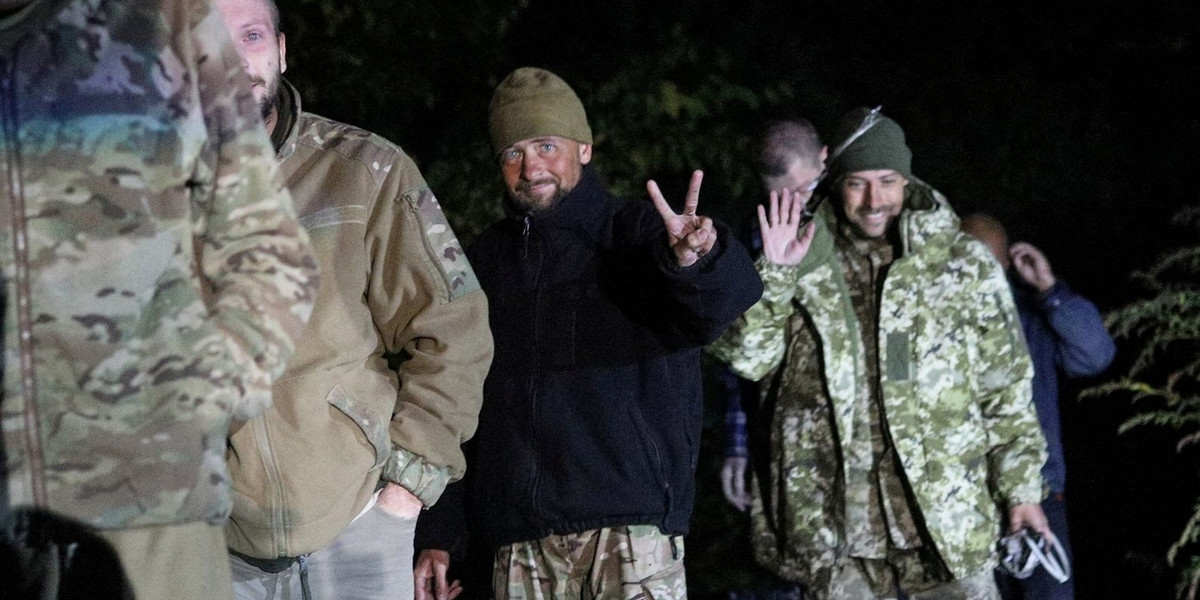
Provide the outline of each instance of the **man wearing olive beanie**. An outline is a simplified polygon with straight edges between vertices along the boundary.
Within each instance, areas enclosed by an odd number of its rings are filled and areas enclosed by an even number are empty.
[[[652,201],[615,199],[604,188],[592,162],[592,135],[580,97],[557,75],[538,68],[520,68],[497,86],[489,108],[489,129],[507,194],[508,217],[484,231],[467,252],[487,296],[496,349],[465,481],[472,525],[493,553],[495,598],[687,598],[682,547],[694,501],[694,475],[702,417],[701,349],[760,297],[761,283],[746,252],[727,227],[697,213],[701,173],[694,172],[681,213],[671,209],[652,180],[646,185]],[[444,510],[437,506],[421,519],[434,522]]]
[[[1004,272],[983,245],[958,231],[958,219],[943,196],[911,174],[912,153],[898,124],[875,109],[851,110],[835,133],[819,198],[827,198],[812,225],[801,225],[802,195],[774,193],[760,215],[764,252],[757,265],[765,286],[762,300],[743,315],[710,350],[742,377],[762,381],[762,407],[748,424],[755,475],[751,505],[756,560],[782,577],[805,586],[806,598],[837,600],[890,598],[992,600],[998,597],[993,574],[996,541],[1005,533],[1025,527],[1050,533],[1040,506],[1045,445],[1030,398],[1031,367]]]

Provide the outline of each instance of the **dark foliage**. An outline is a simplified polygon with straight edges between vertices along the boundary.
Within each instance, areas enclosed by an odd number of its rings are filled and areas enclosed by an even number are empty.
[[[1171,215],[1200,201],[1190,180],[1200,157],[1197,32],[1200,4],[1183,0],[966,3],[935,2],[712,0],[443,0],[433,3],[351,0],[285,0],[279,4],[289,42],[289,78],[301,89],[306,109],[371,129],[399,143],[415,157],[465,242],[500,214],[502,192],[485,131],[486,109],[493,86],[511,69],[525,64],[546,67],[564,76],[581,95],[597,135],[596,163],[611,186],[633,200],[644,201],[644,179],[656,178],[670,198],[680,198],[692,168],[706,170],[700,210],[741,226],[760,196],[750,161],[754,137],[768,118],[797,113],[827,132],[842,112],[855,106],[880,104],[908,133],[916,174],[944,192],[960,211],[988,210],[1007,224],[1014,239],[1028,239],[1053,256],[1058,274],[1104,308],[1134,300],[1127,274],[1152,262],[1166,248],[1182,246],[1167,225]],[[1072,501],[1080,597],[1153,597],[1150,580],[1163,579],[1157,558],[1167,553],[1140,527],[1124,524],[1153,514],[1186,516],[1168,488],[1125,486],[1120,470],[1158,449],[1148,436],[1109,437],[1128,414],[1113,415],[1110,403],[1064,404],[1068,461],[1080,498]],[[700,466],[700,497],[688,553],[694,598],[718,597],[729,587],[754,587],[759,578],[744,551],[742,519],[724,506],[716,481],[718,418],[708,428]],[[1194,469],[1183,467],[1162,477],[1193,477]],[[1121,505],[1119,493],[1146,493]],[[1169,314],[1168,297],[1155,310]]]

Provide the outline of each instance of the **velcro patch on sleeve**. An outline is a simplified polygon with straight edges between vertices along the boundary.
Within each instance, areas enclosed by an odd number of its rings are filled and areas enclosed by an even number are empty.
[[[422,236],[430,255],[442,275],[452,300],[480,289],[479,282],[470,265],[463,249],[446,218],[444,213],[432,190],[426,187],[420,190],[404,195],[417,217],[422,231]]]

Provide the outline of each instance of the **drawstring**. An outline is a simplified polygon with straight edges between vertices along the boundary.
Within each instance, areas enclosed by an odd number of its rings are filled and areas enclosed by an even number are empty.
[[[297,558],[299,565],[301,588],[303,600],[312,600],[312,598],[308,575],[308,562],[307,555],[302,555]]]

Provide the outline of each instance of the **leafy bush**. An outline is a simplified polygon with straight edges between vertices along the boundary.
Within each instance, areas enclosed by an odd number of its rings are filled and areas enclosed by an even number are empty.
[[[1134,351],[1128,369],[1121,379],[1091,388],[1084,393],[1091,396],[1115,394],[1129,396],[1138,410],[1119,427],[1122,433],[1147,426],[1168,427],[1178,432],[1176,451],[1183,452],[1200,442],[1200,245],[1192,244],[1170,252],[1161,257],[1152,268],[1135,273],[1132,279],[1147,291],[1148,297],[1133,302],[1111,313],[1107,319],[1109,329],[1117,339],[1124,341],[1123,348]],[[1200,590],[1200,499],[1179,535],[1167,552],[1167,560],[1182,571],[1179,595],[1195,600]],[[1179,213],[1174,220],[1178,225],[1200,233],[1200,208],[1189,208]]]

